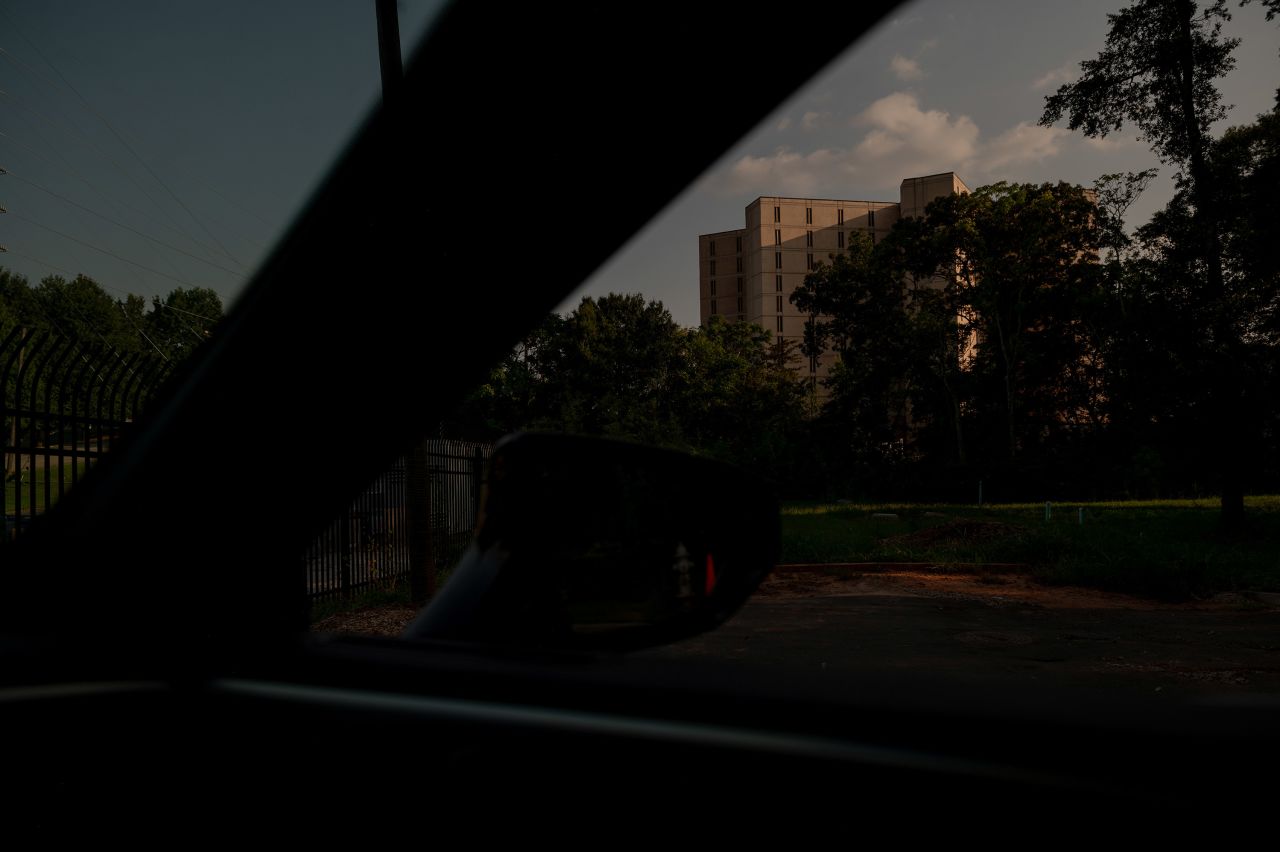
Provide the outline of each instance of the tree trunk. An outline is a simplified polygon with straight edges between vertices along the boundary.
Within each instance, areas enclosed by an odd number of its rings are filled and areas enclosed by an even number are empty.
[[[1175,0],[1179,37],[1178,77],[1181,111],[1186,132],[1195,211],[1195,232],[1199,242],[1198,253],[1205,259],[1208,278],[1206,300],[1213,326],[1214,341],[1210,359],[1211,379],[1216,390],[1214,402],[1204,416],[1210,420],[1202,426],[1206,444],[1217,457],[1221,487],[1221,523],[1228,531],[1237,528],[1243,519],[1243,462],[1240,429],[1243,420],[1235,341],[1225,291],[1219,235],[1220,230],[1213,182],[1207,168],[1204,145],[1194,100],[1194,77],[1195,61],[1192,21],[1195,10],[1192,0]]]

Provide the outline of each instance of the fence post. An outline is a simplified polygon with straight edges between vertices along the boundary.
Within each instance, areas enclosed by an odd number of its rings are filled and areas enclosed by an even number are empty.
[[[431,538],[430,473],[427,438],[423,437],[415,442],[408,455],[406,462],[406,509],[409,544],[409,563],[410,595],[414,604],[421,604],[435,593],[435,567]]]
[[[351,597],[353,581],[352,576],[352,561],[353,557],[350,530],[352,520],[349,506],[343,510],[339,520],[339,539],[338,543],[340,563],[339,567],[341,595],[343,600],[347,600]]]
[[[472,479],[472,493],[473,503],[472,522],[473,528],[480,516],[483,480],[484,454],[480,447],[476,447],[473,452],[471,473]]]

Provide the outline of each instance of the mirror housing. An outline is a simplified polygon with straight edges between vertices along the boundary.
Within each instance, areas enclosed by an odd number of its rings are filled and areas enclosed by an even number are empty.
[[[724,622],[746,601],[777,561],[780,545],[778,503],[766,488],[737,467],[683,453],[615,440],[562,434],[526,433],[506,437],[496,445],[488,465],[475,537],[444,588],[403,634],[406,638],[459,640],[558,650],[630,650],[663,644],[710,630]]]

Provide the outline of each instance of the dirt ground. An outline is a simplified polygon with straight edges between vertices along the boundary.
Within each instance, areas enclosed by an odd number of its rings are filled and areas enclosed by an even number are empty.
[[[898,569],[884,564],[861,569],[855,565],[836,570],[782,565],[764,581],[755,596],[760,599],[779,600],[820,596],[899,596],[965,599],[994,605],[1019,604],[1056,609],[1147,610],[1182,611],[1186,612],[1256,610],[1280,606],[1280,595],[1227,593],[1205,600],[1186,603],[1170,603],[1073,586],[1049,586],[1036,582],[1023,572],[1011,571],[985,572],[972,570],[952,571],[929,567]]]
[[[941,678],[971,682],[1048,682],[1167,695],[1263,692],[1280,694],[1280,595],[1226,593],[1207,600],[1173,604],[1081,588],[1039,585],[1024,574],[959,572],[881,567],[814,570],[783,566],[767,579],[746,607],[716,631],[644,654],[665,657],[733,660],[769,669],[815,668],[832,676],[924,670]],[[333,616],[313,626],[320,631],[390,636],[398,634],[414,615],[414,609],[398,605]]]
[[[1024,574],[1004,573],[949,572],[936,570],[887,570],[883,565],[864,570],[853,567],[838,572],[784,565],[764,581],[755,596],[754,601],[782,601],[820,597],[917,597],[966,601],[994,606],[1018,604],[1051,609],[1130,610],[1177,612],[1256,612],[1280,610],[1280,594],[1225,593],[1206,600],[1186,603],[1170,603],[1078,587],[1041,585]],[[417,614],[414,608],[401,605],[389,605],[329,616],[313,625],[312,631],[379,636],[397,636]]]
[[[933,569],[860,571],[843,568],[839,572],[781,569],[768,578],[751,602],[719,630],[654,653],[680,657],[733,659],[767,668],[815,667],[831,676],[917,671],[960,682],[1047,683],[1166,696],[1280,693],[1280,595],[1229,593],[1198,602],[1168,603],[1083,588],[1040,585],[1024,574],[945,573]]]

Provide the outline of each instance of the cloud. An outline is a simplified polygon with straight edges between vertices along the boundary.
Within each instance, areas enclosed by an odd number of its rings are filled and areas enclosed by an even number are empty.
[[[791,119],[789,116],[785,116],[776,123],[776,131],[786,131],[791,125]]]
[[[816,196],[822,194],[833,179],[845,180],[849,169],[847,151],[841,149],[823,148],[804,155],[787,147],[780,147],[772,155],[760,156],[745,155],[734,162],[724,181],[724,188],[732,193],[751,192],[797,196]]]
[[[921,109],[917,96],[900,91],[877,100],[853,120],[855,124],[871,128],[853,150],[854,155],[872,161],[882,161],[892,157],[896,165],[910,169],[922,166],[937,171],[944,171],[953,166],[936,167],[948,163],[959,164],[974,157],[979,133],[978,127],[969,117],[961,115],[954,118],[947,112]]]
[[[831,112],[821,112],[811,111],[805,113],[801,120],[801,125],[805,131],[814,131],[825,125],[829,120],[831,116]]]
[[[732,195],[779,194],[806,197],[865,197],[870,193],[892,199],[902,178],[954,170],[973,184],[1009,177],[1008,172],[1059,156],[1069,135],[1066,130],[1021,122],[991,137],[985,137],[971,117],[922,107],[916,95],[899,91],[875,101],[849,122],[862,134],[850,147],[824,147],[808,152],[783,146],[769,154],[741,156],[711,182],[711,186]]]
[[[890,68],[900,81],[913,81],[922,79],[925,75],[918,61],[896,54],[891,61]]]
[[[980,154],[973,164],[979,172],[999,173],[1013,167],[1040,162],[1060,153],[1062,139],[1070,134],[1064,128],[1044,127],[1026,122],[1021,122],[983,144]]]
[[[1045,91],[1056,88],[1062,84],[1074,80],[1077,74],[1078,64],[1074,62],[1069,62],[1063,65],[1048,71],[1040,77],[1033,81],[1030,87],[1031,91]]]

